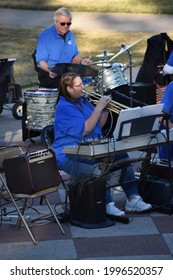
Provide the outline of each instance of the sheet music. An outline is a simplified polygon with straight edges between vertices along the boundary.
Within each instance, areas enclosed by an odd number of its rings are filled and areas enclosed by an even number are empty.
[[[150,114],[150,116],[160,114],[162,113],[163,105],[165,104],[152,104],[154,105],[150,105],[142,107],[141,113],[141,117],[145,116],[149,116]],[[155,120],[154,124],[153,125],[152,131],[153,129],[153,131],[158,129],[159,127],[160,121],[160,117],[157,117]]]
[[[117,122],[114,132],[114,138],[115,140],[118,139],[119,134],[120,126],[123,121],[130,120],[140,117],[141,107],[133,107],[135,108],[122,109],[120,112]],[[125,125],[123,130],[122,135],[127,136],[129,135],[131,127],[130,123],[129,123]]]
[[[146,105],[148,106],[130,108],[121,110],[117,121],[116,127],[114,131],[114,138],[115,140],[118,139],[120,127],[121,123],[125,121],[129,121],[129,122],[128,123],[123,125],[122,136],[122,137],[126,137],[130,135],[131,126],[132,124],[130,121],[131,120],[138,118],[147,116],[158,115],[162,113],[163,105],[164,104],[155,104],[151,105]],[[152,130],[157,130],[159,127],[160,117],[159,117],[155,119],[155,121]]]
[[[154,105],[149,105],[141,107],[141,113],[140,117],[154,115],[161,114],[163,108],[163,104],[152,104]]]

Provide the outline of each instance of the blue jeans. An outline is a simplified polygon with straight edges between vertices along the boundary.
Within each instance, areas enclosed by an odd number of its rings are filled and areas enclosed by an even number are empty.
[[[71,176],[76,178],[77,177],[82,177],[82,179],[85,175],[88,179],[89,176],[93,176],[97,177],[100,176],[101,170],[99,167],[99,163],[103,162],[100,160],[90,160],[82,158],[68,157],[58,168],[62,170]],[[125,176],[124,181],[134,181],[132,182],[128,182],[128,184],[124,183],[122,183],[122,187],[127,197],[127,198],[131,195],[138,194],[138,191],[136,182],[134,182],[135,178],[133,168],[131,164],[128,164]],[[127,153],[123,153],[121,154],[116,154],[114,157],[113,162],[115,162],[121,159],[125,159],[129,157]],[[109,188],[107,188],[106,193],[106,203],[108,203],[112,202],[111,193]],[[111,174],[121,168],[113,168],[109,169]]]

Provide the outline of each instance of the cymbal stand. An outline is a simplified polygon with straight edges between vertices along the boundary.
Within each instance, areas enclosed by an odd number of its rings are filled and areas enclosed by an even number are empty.
[[[103,70],[104,66],[103,66],[106,60],[107,53],[104,49],[103,53],[104,55],[102,59],[102,68],[101,66],[102,71],[102,75],[101,88],[101,94],[103,97],[104,93],[104,79],[103,81],[104,76],[103,72],[104,68]]]
[[[130,84],[129,82],[130,86],[129,94],[130,96],[130,107],[133,107],[133,94],[135,93],[132,88],[132,69],[133,65],[132,58],[132,54],[128,49],[127,51],[129,58],[129,62],[130,76]]]

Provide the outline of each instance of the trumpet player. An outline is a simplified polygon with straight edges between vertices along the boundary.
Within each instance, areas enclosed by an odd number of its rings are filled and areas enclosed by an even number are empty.
[[[80,144],[84,140],[92,139],[102,137],[102,129],[108,117],[108,110],[106,109],[111,100],[106,96],[102,96],[94,107],[89,100],[83,97],[84,86],[80,77],[79,74],[73,73],[66,73],[61,77],[59,90],[60,98],[56,107],[54,125],[55,136],[53,145],[56,156],[58,167],[73,177],[90,176],[92,175],[99,176],[101,171],[100,172],[99,164],[101,160],[81,158],[82,157],[72,157],[62,152],[65,146],[71,146]],[[137,190],[137,186],[134,182],[134,174],[132,166],[129,164],[124,180],[130,182],[122,185],[124,191],[127,197],[125,208],[126,211],[131,212],[140,212],[145,210],[151,208],[151,204],[146,204],[139,195]],[[106,210],[107,214],[117,216],[123,216],[125,212],[117,208],[112,200],[110,189],[106,189]],[[114,161],[121,159],[128,158],[128,153],[123,153],[121,154],[115,154]],[[113,167],[110,172],[115,172]]]

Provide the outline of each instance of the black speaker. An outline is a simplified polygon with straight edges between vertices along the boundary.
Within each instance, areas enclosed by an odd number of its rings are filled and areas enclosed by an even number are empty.
[[[71,224],[81,227],[88,228],[94,228],[105,227],[111,225],[106,219],[106,210],[105,193],[106,187],[105,182],[101,179],[93,179],[86,181],[82,182],[82,181],[74,183],[69,186],[69,193],[70,215],[70,220]]]
[[[3,164],[6,178],[7,184],[11,192],[16,193],[32,194],[34,192],[42,190],[46,188],[59,185],[61,181],[54,153],[46,150],[42,150],[31,154],[28,156],[24,155],[7,159],[5,159]]]
[[[140,194],[144,201],[153,205],[161,206],[169,204],[171,201],[172,196],[171,193],[171,188],[169,180],[164,179],[152,176],[148,178],[147,178],[146,182],[145,182],[141,192],[139,191]]]
[[[173,166],[171,166],[171,170],[169,168],[168,162],[164,162],[160,161],[159,163],[155,164],[151,164],[148,170],[148,175],[153,176],[157,176],[155,177],[159,176],[159,178],[167,179],[168,181],[170,178],[170,174],[172,177],[173,179]],[[170,173],[171,171],[171,174]]]
[[[154,83],[132,83],[132,92],[133,90],[132,98],[148,105],[156,104],[156,84]],[[125,105],[131,107],[131,102],[129,98],[131,97],[130,90],[130,85],[128,84],[129,85],[124,85],[117,88],[111,91],[112,93],[112,98],[113,100]],[[132,107],[143,106],[143,105],[134,101],[132,101]],[[123,94],[126,96],[124,97],[122,97],[122,96],[118,94],[118,92]],[[128,97],[128,99],[126,98],[125,97]]]

